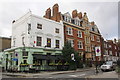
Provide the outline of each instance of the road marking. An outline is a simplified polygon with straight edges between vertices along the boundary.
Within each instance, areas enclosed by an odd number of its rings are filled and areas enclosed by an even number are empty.
[[[68,75],[72,77],[77,77],[77,75]]]
[[[85,76],[87,74],[83,74],[79,75],[70,75],[68,76],[74,77]]]
[[[54,78],[52,77],[47,77],[50,78]]]
[[[81,76],[85,76],[87,74],[80,74],[82,75],[78,75]]]

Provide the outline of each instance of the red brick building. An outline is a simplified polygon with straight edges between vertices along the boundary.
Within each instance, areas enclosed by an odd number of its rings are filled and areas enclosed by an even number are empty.
[[[110,40],[104,41],[104,60],[106,61],[110,60],[117,61],[119,56],[119,48],[117,44],[116,39],[114,41]]]
[[[98,46],[102,49],[102,45],[101,45],[102,43],[101,38],[102,38],[99,30],[98,29],[97,25],[93,22],[89,22],[89,20],[87,16],[87,13],[82,14],[82,12],[77,12],[79,11],[75,10],[72,11],[72,15],[71,16],[69,12],[68,12],[64,14],[63,15],[60,11],[59,13],[59,8],[58,4],[56,4],[52,7],[52,11],[49,7],[46,11],[44,17],[58,22],[62,22],[63,23],[64,31],[64,37],[65,41],[69,41],[70,42],[72,47],[74,47],[75,50],[79,52],[79,55],[83,57],[86,60],[95,60],[95,47]],[[101,57],[97,57],[97,61],[98,60],[100,61],[102,57],[100,56]]]

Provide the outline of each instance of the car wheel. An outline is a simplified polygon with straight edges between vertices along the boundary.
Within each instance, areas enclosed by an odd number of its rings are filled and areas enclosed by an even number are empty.
[[[105,70],[101,69],[101,71],[105,72]]]

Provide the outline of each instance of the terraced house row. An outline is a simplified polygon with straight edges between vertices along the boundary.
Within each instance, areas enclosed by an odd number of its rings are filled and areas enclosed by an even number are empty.
[[[58,22],[62,21],[63,22],[64,34],[64,41],[69,41],[74,49],[79,52],[79,55],[84,57],[84,59],[93,60],[95,60],[95,56],[94,52],[95,54],[94,50],[95,46],[100,46],[98,47],[102,48],[102,43],[101,39],[102,37],[99,30],[98,31],[97,25],[93,22],[95,21],[91,22],[90,22],[87,16],[87,15],[86,11],[83,15],[82,12],[79,12],[78,14],[77,10],[73,10],[72,13],[72,17],[69,12],[68,12],[64,14],[63,15],[60,11],[59,13],[59,8],[58,4],[56,4],[52,7],[52,11],[49,7],[46,11],[46,13],[44,17],[48,19],[54,20],[54,21]],[[99,61],[103,59],[100,57],[96,58],[100,60]],[[52,13],[54,14],[51,14]]]
[[[62,14],[63,13],[59,12],[59,8],[58,4],[56,4],[52,7],[52,11],[49,7],[45,12],[45,13],[44,17],[40,17],[36,15],[32,14],[32,12],[31,11],[26,14],[17,20],[14,20],[12,23],[12,29],[11,48],[9,49],[4,50],[3,55],[4,53],[3,58],[4,56],[3,65],[4,69],[7,70],[14,69],[19,71],[28,70],[31,68],[34,68],[38,70],[50,70],[55,69],[58,67],[49,65],[54,62],[55,63],[59,63],[60,59],[61,59],[62,49],[63,48],[66,41],[70,42],[72,47],[79,53],[79,56],[82,56],[82,60],[84,61],[86,60],[95,61],[97,58],[97,61],[102,61],[107,60],[106,57],[106,55],[103,44],[105,43],[103,38],[97,26],[94,21],[90,22],[87,16],[87,13],[78,12],[77,10],[73,10],[72,12],[72,16],[69,12]],[[101,56],[97,56],[96,58],[95,51],[95,47],[99,47],[100,48]],[[120,55],[115,55],[113,56],[117,57]],[[119,52],[115,53],[118,54],[118,53]]]

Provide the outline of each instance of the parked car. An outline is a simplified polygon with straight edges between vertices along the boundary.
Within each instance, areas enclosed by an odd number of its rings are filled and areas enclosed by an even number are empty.
[[[100,67],[102,71],[109,71],[107,70],[111,71],[109,70],[115,70],[117,65],[117,62],[112,61],[108,61],[106,62],[102,65],[100,66],[102,67]]]

